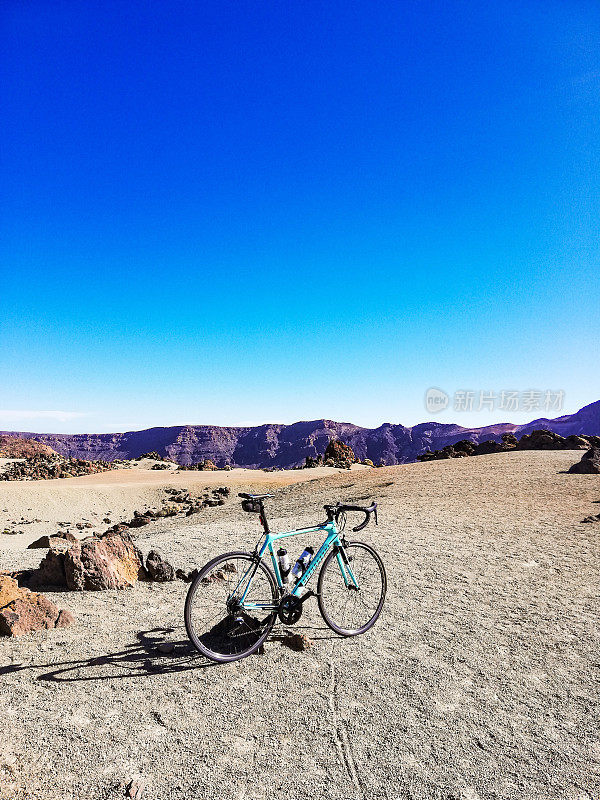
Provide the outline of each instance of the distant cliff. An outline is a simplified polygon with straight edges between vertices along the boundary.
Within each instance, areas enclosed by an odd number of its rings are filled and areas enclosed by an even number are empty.
[[[470,429],[456,425],[431,422],[419,424],[411,428],[396,424],[386,423],[375,429],[363,428],[352,424],[323,420],[296,423],[289,425],[269,424],[253,427],[221,427],[205,425],[187,425],[111,434],[42,434],[23,432],[0,432],[11,435],[34,439],[49,446],[62,455],[88,459],[112,460],[134,458],[146,452],[156,451],[186,466],[207,458],[220,466],[227,465],[255,468],[275,467],[288,468],[303,464],[306,457],[323,454],[330,438],[338,438],[350,445],[359,459],[369,458],[376,464],[383,462],[388,465],[411,462],[428,449],[435,450],[466,438],[479,442],[491,439],[499,441],[502,433],[513,432],[518,436],[536,429],[545,428],[565,436],[572,434],[600,435],[600,400],[572,414],[553,419],[540,418],[524,425],[505,423]]]

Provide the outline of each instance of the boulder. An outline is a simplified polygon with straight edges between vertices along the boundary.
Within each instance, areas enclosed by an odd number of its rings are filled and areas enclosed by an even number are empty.
[[[67,588],[74,590],[94,590],[123,589],[132,587],[138,579],[146,577],[140,552],[133,543],[130,536],[125,533],[114,533],[99,539],[95,537],[87,539],[72,546],[63,554],[65,576]]]
[[[73,543],[78,541],[76,537],[69,532],[60,531],[50,536],[44,535],[29,545],[27,549],[36,549],[49,548],[54,545],[66,542]]]
[[[593,447],[584,453],[580,461],[570,467],[571,468],[567,471],[572,474],[600,474],[600,447]]]
[[[64,564],[64,560],[65,548],[59,548],[53,543],[37,569],[29,571],[24,574],[23,584],[27,585],[30,589],[36,589],[47,586],[63,588],[67,588]]]
[[[67,610],[59,610],[57,606],[44,595],[29,591],[28,589],[19,587],[16,580],[8,576],[0,576],[0,635],[16,636],[39,630],[60,627],[65,627],[74,621],[73,616]]]
[[[175,570],[162,556],[157,550],[151,550],[148,554],[145,565],[146,571],[151,580],[159,582],[166,582],[175,580]]]

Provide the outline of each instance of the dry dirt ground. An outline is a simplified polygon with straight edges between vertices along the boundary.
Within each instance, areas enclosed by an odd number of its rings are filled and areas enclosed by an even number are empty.
[[[151,466],[159,462],[144,458],[141,462],[131,461],[128,468],[67,479],[0,482],[0,551],[14,548],[21,550],[40,536],[56,533],[61,522],[70,524],[61,526],[79,537],[106,530],[107,524],[102,521],[108,517],[112,523],[131,519],[135,510],[141,511],[154,506],[159,507],[166,487],[187,488],[194,494],[201,494],[205,487],[230,486],[233,492],[253,490],[264,492],[294,483],[348,472],[334,468],[324,467],[308,470],[292,470],[269,472],[237,468],[230,471],[196,471],[152,470]],[[80,532],[74,527],[77,522],[88,523],[92,527]],[[370,469],[361,465],[353,465],[352,472]],[[7,463],[9,459],[0,459],[0,469]]]
[[[56,593],[57,604],[69,608],[78,618],[73,627],[0,642],[0,701],[3,728],[0,749],[0,797],[45,800],[120,798],[132,777],[142,775],[147,800],[294,798],[417,800],[596,800],[600,797],[599,670],[598,596],[600,525],[580,524],[582,518],[599,510],[600,482],[597,476],[568,475],[563,472],[580,454],[568,452],[519,452],[340,474],[278,489],[270,504],[275,529],[319,520],[323,501],[380,501],[380,526],[368,528],[357,537],[375,543],[388,565],[388,596],[381,619],[367,635],[344,641],[325,628],[313,601],[297,627],[313,639],[312,649],[297,654],[285,646],[283,626],[277,625],[262,654],[225,666],[208,665],[188,647],[182,622],[185,584],[140,584],[130,592]],[[137,542],[144,551],[157,545],[176,566],[200,565],[217,552],[253,546],[258,534],[256,517],[242,513],[236,498],[225,506],[206,510],[201,518],[162,520],[140,530]],[[34,564],[42,552],[10,549],[1,554],[4,568]],[[156,646],[164,641],[176,643],[173,655],[161,655]]]

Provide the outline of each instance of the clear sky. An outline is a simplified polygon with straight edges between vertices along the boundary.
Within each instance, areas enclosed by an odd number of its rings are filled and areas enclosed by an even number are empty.
[[[114,431],[172,424],[254,424],[326,417],[375,427],[385,421],[414,424],[428,419],[470,425],[533,419],[544,412],[488,410],[427,412],[423,396],[431,385],[447,391],[563,390],[566,413],[600,398],[600,223],[600,6],[599,2],[376,2],[240,2],[61,2],[4,0],[0,14],[2,49],[0,65],[1,162],[0,429],[40,431]]]

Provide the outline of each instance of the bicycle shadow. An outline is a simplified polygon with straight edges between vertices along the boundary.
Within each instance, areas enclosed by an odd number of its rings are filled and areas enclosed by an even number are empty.
[[[124,649],[99,656],[60,662],[21,665],[15,664],[0,667],[0,677],[23,671],[49,670],[36,675],[36,680],[57,683],[101,681],[183,673],[191,670],[223,666],[203,657],[193,646],[187,638],[177,641],[172,641],[176,628],[154,628],[136,633],[137,641],[127,645]],[[287,647],[294,634],[305,634],[311,641],[326,640],[344,642],[343,638],[338,636],[327,627],[308,624],[278,627],[269,635],[265,644],[276,643]],[[167,653],[160,652],[159,647],[167,644],[174,649]],[[264,655],[264,645],[257,655]]]
[[[0,676],[12,674],[19,671],[53,668],[36,676],[36,680],[59,683],[68,682],[98,681],[172,674],[216,665],[199,654],[187,639],[175,642],[167,636],[176,632],[174,628],[156,628],[145,631],[141,631],[136,634],[137,641],[128,645],[122,650],[90,658],[44,664],[12,665],[0,668]],[[158,647],[167,643],[174,646],[171,653],[161,653]]]

